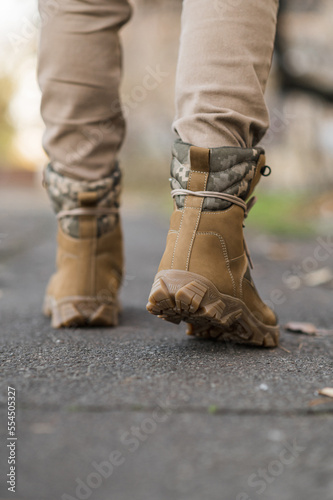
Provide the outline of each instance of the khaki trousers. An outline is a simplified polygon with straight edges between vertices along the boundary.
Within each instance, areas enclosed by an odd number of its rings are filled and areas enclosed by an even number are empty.
[[[41,111],[46,127],[43,144],[55,170],[79,180],[97,180],[112,173],[125,133],[125,125],[119,97],[119,87],[121,76],[121,48],[118,34],[121,27],[130,19],[132,9],[128,0],[38,0],[42,21],[39,55],[38,77],[42,93]],[[255,146],[265,133],[269,125],[264,93],[271,63],[275,35],[278,0],[183,0],[181,36],[176,81],[176,116],[172,127],[183,141],[202,147],[240,146],[249,147]]]

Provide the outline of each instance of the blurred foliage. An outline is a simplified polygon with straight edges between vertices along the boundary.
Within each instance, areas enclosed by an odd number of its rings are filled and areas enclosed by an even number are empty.
[[[249,227],[255,227],[268,233],[284,236],[305,237],[314,233],[314,221],[309,217],[304,218],[304,207],[308,206],[309,200],[309,193],[293,193],[277,192],[265,193],[261,191],[258,198],[258,201],[251,211],[251,216],[245,224]]]
[[[281,236],[300,238],[306,237],[316,234],[317,230],[316,226],[320,218],[318,211],[317,197],[310,198],[307,192],[287,193],[284,191],[266,192],[261,188],[258,193],[258,198],[257,202],[251,211],[248,219],[246,219],[246,226],[249,230],[254,229],[269,234]],[[155,212],[159,213],[163,216],[170,217],[173,206],[173,202],[168,188],[165,188],[160,191],[157,199],[150,190],[145,193],[145,201],[141,204],[144,209],[153,208]],[[314,209],[309,210],[309,199]],[[140,205],[137,200],[132,200],[136,206]],[[125,201],[130,201],[128,195]]]
[[[15,128],[11,120],[9,113],[9,109],[11,101],[15,91],[15,86],[12,79],[6,75],[0,77],[0,154],[1,162],[0,167],[2,167],[4,163],[10,162],[12,154],[12,146],[15,133]]]

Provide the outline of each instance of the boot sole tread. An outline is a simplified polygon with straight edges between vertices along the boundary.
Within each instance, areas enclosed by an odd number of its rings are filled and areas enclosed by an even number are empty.
[[[242,300],[220,293],[212,282],[202,276],[185,271],[174,270],[162,271],[157,275],[148,300],[147,309],[150,313],[175,324],[185,321],[189,327],[187,333],[198,338],[212,339],[265,347],[276,347],[279,342],[279,326],[265,325],[254,316]]]
[[[82,297],[63,299],[57,301],[51,296],[46,296],[44,302],[43,311],[44,315],[51,317],[51,324],[53,328],[90,326],[118,326],[119,304],[113,303],[102,303],[93,298],[86,298]]]

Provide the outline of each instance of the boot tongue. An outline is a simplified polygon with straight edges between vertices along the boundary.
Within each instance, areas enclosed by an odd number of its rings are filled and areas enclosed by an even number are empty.
[[[99,199],[98,193],[96,192],[79,192],[77,196],[79,204],[82,207],[91,207],[96,206],[97,203]]]
[[[171,166],[171,185],[172,189],[188,189],[188,182],[190,170],[198,167],[193,167],[193,159],[196,163],[200,160],[194,160],[195,156],[190,152],[194,149],[201,149],[208,152],[209,156],[209,172],[206,190],[209,191],[223,193],[236,196],[245,201],[250,195],[261,176],[260,171],[265,162],[264,150],[261,148],[246,148],[226,147],[206,149],[200,148],[195,148],[189,144],[185,144],[178,140],[174,145],[173,154],[173,158]],[[204,199],[203,207],[203,211],[212,211],[223,210],[231,206],[230,202],[220,199],[208,197]],[[175,197],[176,204],[178,208],[184,208],[185,196],[180,195]]]
[[[79,238],[92,238],[97,237],[97,220],[96,216],[89,216],[82,215],[78,219]],[[78,192],[77,197],[80,208],[95,208],[98,201],[98,192]]]
[[[198,148],[200,147],[191,146],[189,151],[190,157],[190,170],[205,173],[209,173],[210,169],[210,150],[205,148]]]

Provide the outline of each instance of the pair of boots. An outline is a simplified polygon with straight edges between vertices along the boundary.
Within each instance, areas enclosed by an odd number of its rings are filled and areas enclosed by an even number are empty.
[[[186,322],[189,326],[188,333],[199,337],[223,339],[272,348],[278,344],[279,332],[276,315],[260,298],[252,280],[250,270],[251,262],[243,235],[244,220],[253,202],[251,196],[265,169],[265,155],[263,150],[227,147],[209,149],[196,147],[178,140],[174,146],[171,167],[171,185],[174,204],[166,246],[148,301],[147,308],[149,312],[174,323]],[[119,312],[118,291],[122,280],[123,266],[122,234],[119,212],[120,172],[116,166],[113,176],[97,182],[79,182],[62,176],[49,165],[45,172],[44,181],[59,220],[58,239],[57,272],[52,276],[45,296],[44,313],[52,318],[52,326],[56,328],[77,325],[117,325]]]

